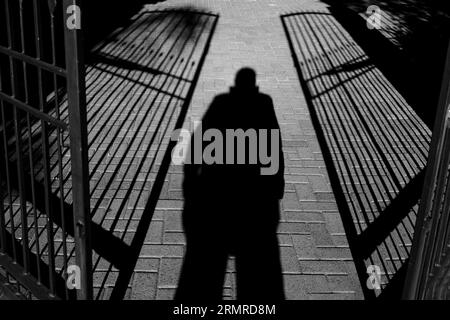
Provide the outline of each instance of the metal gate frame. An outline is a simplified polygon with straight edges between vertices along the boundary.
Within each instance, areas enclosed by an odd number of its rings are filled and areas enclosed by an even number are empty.
[[[43,2],[39,0],[32,0],[34,20],[36,51],[35,57],[25,54],[23,18],[23,0],[1,0],[4,4],[7,31],[8,47],[0,46],[0,53],[9,60],[11,94],[2,91],[2,82],[0,77],[0,109],[2,113],[0,126],[4,127],[4,134],[0,129],[0,136],[6,143],[5,109],[10,106],[14,116],[15,137],[17,170],[20,207],[21,236],[17,239],[13,223],[14,218],[11,213],[10,219],[13,245],[20,244],[22,253],[18,258],[7,253],[7,234],[3,195],[0,187],[0,266],[37,299],[58,299],[52,285],[55,274],[53,243],[48,243],[48,262],[50,288],[46,288],[30,271],[30,251],[28,237],[28,222],[29,214],[26,201],[26,183],[23,163],[22,144],[22,130],[18,113],[25,114],[28,120],[28,130],[30,130],[30,116],[34,117],[41,126],[45,182],[45,201],[47,210],[51,189],[49,185],[48,140],[47,126],[51,124],[56,128],[58,136],[57,145],[61,148],[60,131],[68,130],[70,139],[70,152],[72,191],[72,206],[73,224],[73,235],[75,246],[76,263],[80,271],[79,277],[81,286],[77,292],[78,299],[92,299],[92,260],[90,222],[90,203],[86,108],[85,85],[85,70],[81,28],[69,28],[68,19],[82,19],[78,14],[82,11],[70,10],[74,8],[81,8],[81,0],[45,0],[49,7],[51,17],[53,62],[49,63],[42,59],[43,45],[41,41],[42,30],[39,9]],[[50,73],[55,80],[58,76],[66,79],[66,90],[68,110],[68,124],[46,113],[43,107],[42,98],[43,93],[42,72]],[[40,109],[34,107],[16,95],[16,89],[18,85],[19,71],[23,71],[23,78],[27,79],[27,65],[37,69],[40,101]],[[63,14],[65,69],[58,66],[55,57],[56,46],[53,27],[54,21],[53,11],[58,1],[62,3]],[[6,177],[2,177],[0,172],[0,183],[3,178],[7,185],[7,192],[11,193],[8,162],[8,147],[5,146],[0,157],[4,156]],[[11,16],[11,1],[19,2],[19,16]],[[13,18],[20,20],[20,37],[16,35],[12,22]],[[50,209],[45,212],[49,224],[53,224]],[[20,51],[16,50],[13,42],[20,38]],[[54,80],[55,100],[57,105],[57,82]],[[65,263],[64,277],[64,282],[67,282],[67,264]],[[54,241],[54,232],[50,231],[48,238]],[[26,97],[29,93],[27,84],[24,84]],[[64,232],[65,223],[62,217],[62,227]],[[34,182],[32,182],[32,192],[34,197]],[[30,171],[32,179],[34,171]],[[33,151],[30,143],[29,150]],[[60,214],[64,216],[64,209]],[[16,67],[21,64],[20,70]]]
[[[69,111],[69,120],[71,144],[72,175],[73,197],[73,209],[77,262],[81,270],[81,288],[78,297],[81,299],[91,300],[93,295],[92,290],[92,256],[90,222],[90,203],[89,180],[88,147],[87,136],[86,92],[85,83],[85,69],[81,30],[77,29],[70,30],[66,24],[65,31],[65,46],[67,80],[67,88]],[[74,6],[81,8],[80,4],[81,0],[63,0],[64,13],[66,14],[65,21],[69,18],[67,8]],[[81,20],[82,17],[76,17]]]
[[[450,150],[450,44],[449,44],[442,82],[440,97],[435,121],[424,184],[415,230],[413,242],[403,294],[403,299],[442,299],[446,297],[450,280],[450,192],[449,188],[450,178],[449,174]]]

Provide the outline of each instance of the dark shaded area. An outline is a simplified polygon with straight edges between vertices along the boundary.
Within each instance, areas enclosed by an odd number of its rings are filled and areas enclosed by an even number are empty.
[[[147,4],[154,4],[165,0],[130,0],[126,1],[114,0],[97,0],[93,1],[83,0],[82,16],[85,33],[85,43],[87,54],[97,44],[114,34],[113,32],[122,29],[132,23],[134,14],[135,15]]]
[[[323,155],[341,217],[365,298],[400,299],[413,233],[418,201],[420,197],[430,135],[425,126],[397,94],[386,79],[376,69],[378,61],[365,55],[364,46],[359,47],[352,37],[346,35],[340,23],[329,12],[302,12],[280,16],[282,22]],[[366,268],[371,265],[378,265],[381,270],[381,292],[370,289],[366,283],[369,276]]]
[[[236,86],[228,93],[217,96],[211,104],[194,136],[198,134],[202,135],[210,129],[217,129],[224,141],[212,154],[223,152],[223,158],[234,157],[233,164],[215,163],[209,164],[204,160],[199,163],[194,160],[199,154],[195,154],[197,147],[203,155],[209,143],[191,140],[189,159],[191,163],[184,166],[185,176],[183,186],[185,201],[183,216],[183,225],[187,241],[187,249],[176,296],[176,300],[194,300],[198,301],[221,300],[228,256],[235,256],[238,299],[279,300],[284,298],[284,294],[278,241],[276,232],[280,217],[279,202],[284,192],[284,162],[280,136],[278,149],[272,150],[271,140],[266,135],[267,141],[259,135],[257,144],[268,142],[268,149],[278,154],[279,159],[278,170],[274,175],[261,175],[261,168],[265,166],[260,159],[254,164],[250,164],[250,149],[254,147],[256,142],[247,137],[245,141],[245,164],[237,164],[236,159],[241,151],[234,143],[234,150],[224,150],[226,129],[258,130],[263,129],[280,130],[276,117],[271,98],[259,92],[255,84],[254,70],[242,69],[236,77]]]
[[[330,6],[330,11],[334,16],[366,52],[374,63],[389,79],[428,126],[432,129],[435,118],[446,54],[450,37],[450,4],[444,0],[431,1],[417,0],[394,0],[390,1],[380,0],[322,0]],[[369,5],[377,5],[391,20],[386,20],[384,14],[382,21],[383,25],[381,30],[367,28],[365,20],[359,15],[365,13]]]

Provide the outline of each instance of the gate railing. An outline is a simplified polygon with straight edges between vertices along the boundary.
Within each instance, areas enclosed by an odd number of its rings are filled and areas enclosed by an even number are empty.
[[[80,0],[0,0],[0,257],[0,275],[17,288],[17,292],[28,298],[53,299],[92,298],[92,257],[90,245],[89,186],[84,68],[80,24]]]
[[[416,226],[412,250],[403,295],[405,299],[450,299],[450,47],[449,45],[441,92],[434,128],[425,181]]]

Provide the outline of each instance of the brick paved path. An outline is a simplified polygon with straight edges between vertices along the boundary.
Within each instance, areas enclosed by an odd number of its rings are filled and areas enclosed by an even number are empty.
[[[201,116],[215,95],[227,90],[232,83],[236,71],[243,66],[253,67],[258,72],[258,80],[261,90],[272,96],[282,130],[286,165],[286,191],[282,204],[282,221],[279,228],[279,237],[286,294],[288,299],[357,299],[362,297],[361,291],[335,201],[328,180],[324,163],[295,70],[279,15],[288,11],[322,8],[321,4],[311,1],[260,0],[256,1],[217,1],[166,1],[159,4],[147,6],[147,10],[175,7],[191,4],[220,15],[219,22],[187,115],[185,126],[189,126],[190,120]],[[181,195],[182,175],[174,165],[169,170],[165,183],[129,286],[127,298],[154,299],[172,298],[176,287],[185,247],[180,217],[183,203]],[[230,261],[224,292],[224,298],[235,298],[235,286],[232,261]],[[138,194],[133,192],[129,201],[137,201],[143,208],[149,192]],[[115,276],[113,272],[108,279],[106,287],[114,284]],[[135,220],[131,220],[127,235],[132,231]],[[101,298],[109,297],[106,288]]]
[[[204,35],[194,31],[188,37],[200,36],[199,42],[189,41],[185,44],[177,22],[180,17],[175,14],[157,18],[149,14],[137,17],[135,23],[120,32],[100,49],[100,54],[88,71],[88,88],[92,179],[91,186],[94,221],[132,246],[137,237],[142,220],[151,219],[133,271],[129,276],[124,272],[128,249],[117,248],[118,260],[94,256],[96,298],[106,299],[115,294],[134,299],[171,299],[175,291],[185,249],[185,242],[181,224],[183,201],[181,194],[182,174],[179,167],[171,166],[168,170],[155,210],[149,213],[146,209],[174,121],[188,92],[211,26],[206,18],[191,17],[195,22],[207,24]],[[286,295],[288,299],[362,299],[362,293],[336,202],[332,193],[323,158],[280,19],[281,14],[306,10],[324,9],[324,4],[311,0],[240,0],[188,1],[171,0],[146,6],[145,12],[192,5],[220,15],[217,27],[190,104],[184,125],[189,128],[191,120],[200,118],[215,95],[228,90],[238,69],[248,65],[257,70],[260,90],[272,96],[281,128],[286,162],[286,189],[282,205],[281,223],[278,230]],[[225,299],[235,298],[236,289],[231,259],[224,289]],[[159,30],[165,35],[158,39]],[[121,293],[117,286],[126,289]],[[167,52],[174,52],[171,59]],[[147,49],[147,55],[140,54]]]

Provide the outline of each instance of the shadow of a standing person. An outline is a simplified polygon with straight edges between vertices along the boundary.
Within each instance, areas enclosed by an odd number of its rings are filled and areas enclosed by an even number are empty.
[[[279,202],[284,193],[284,162],[282,150],[280,129],[270,96],[259,92],[256,83],[256,75],[253,69],[243,68],[236,75],[234,87],[227,93],[216,96],[193,135],[184,167],[184,175],[183,189],[185,200],[183,215],[183,225],[187,242],[186,252],[175,300],[216,301],[222,299],[222,295],[227,263],[229,256],[235,256],[237,291],[237,299],[280,300],[284,299],[284,293],[278,241],[276,233],[280,217]]]

